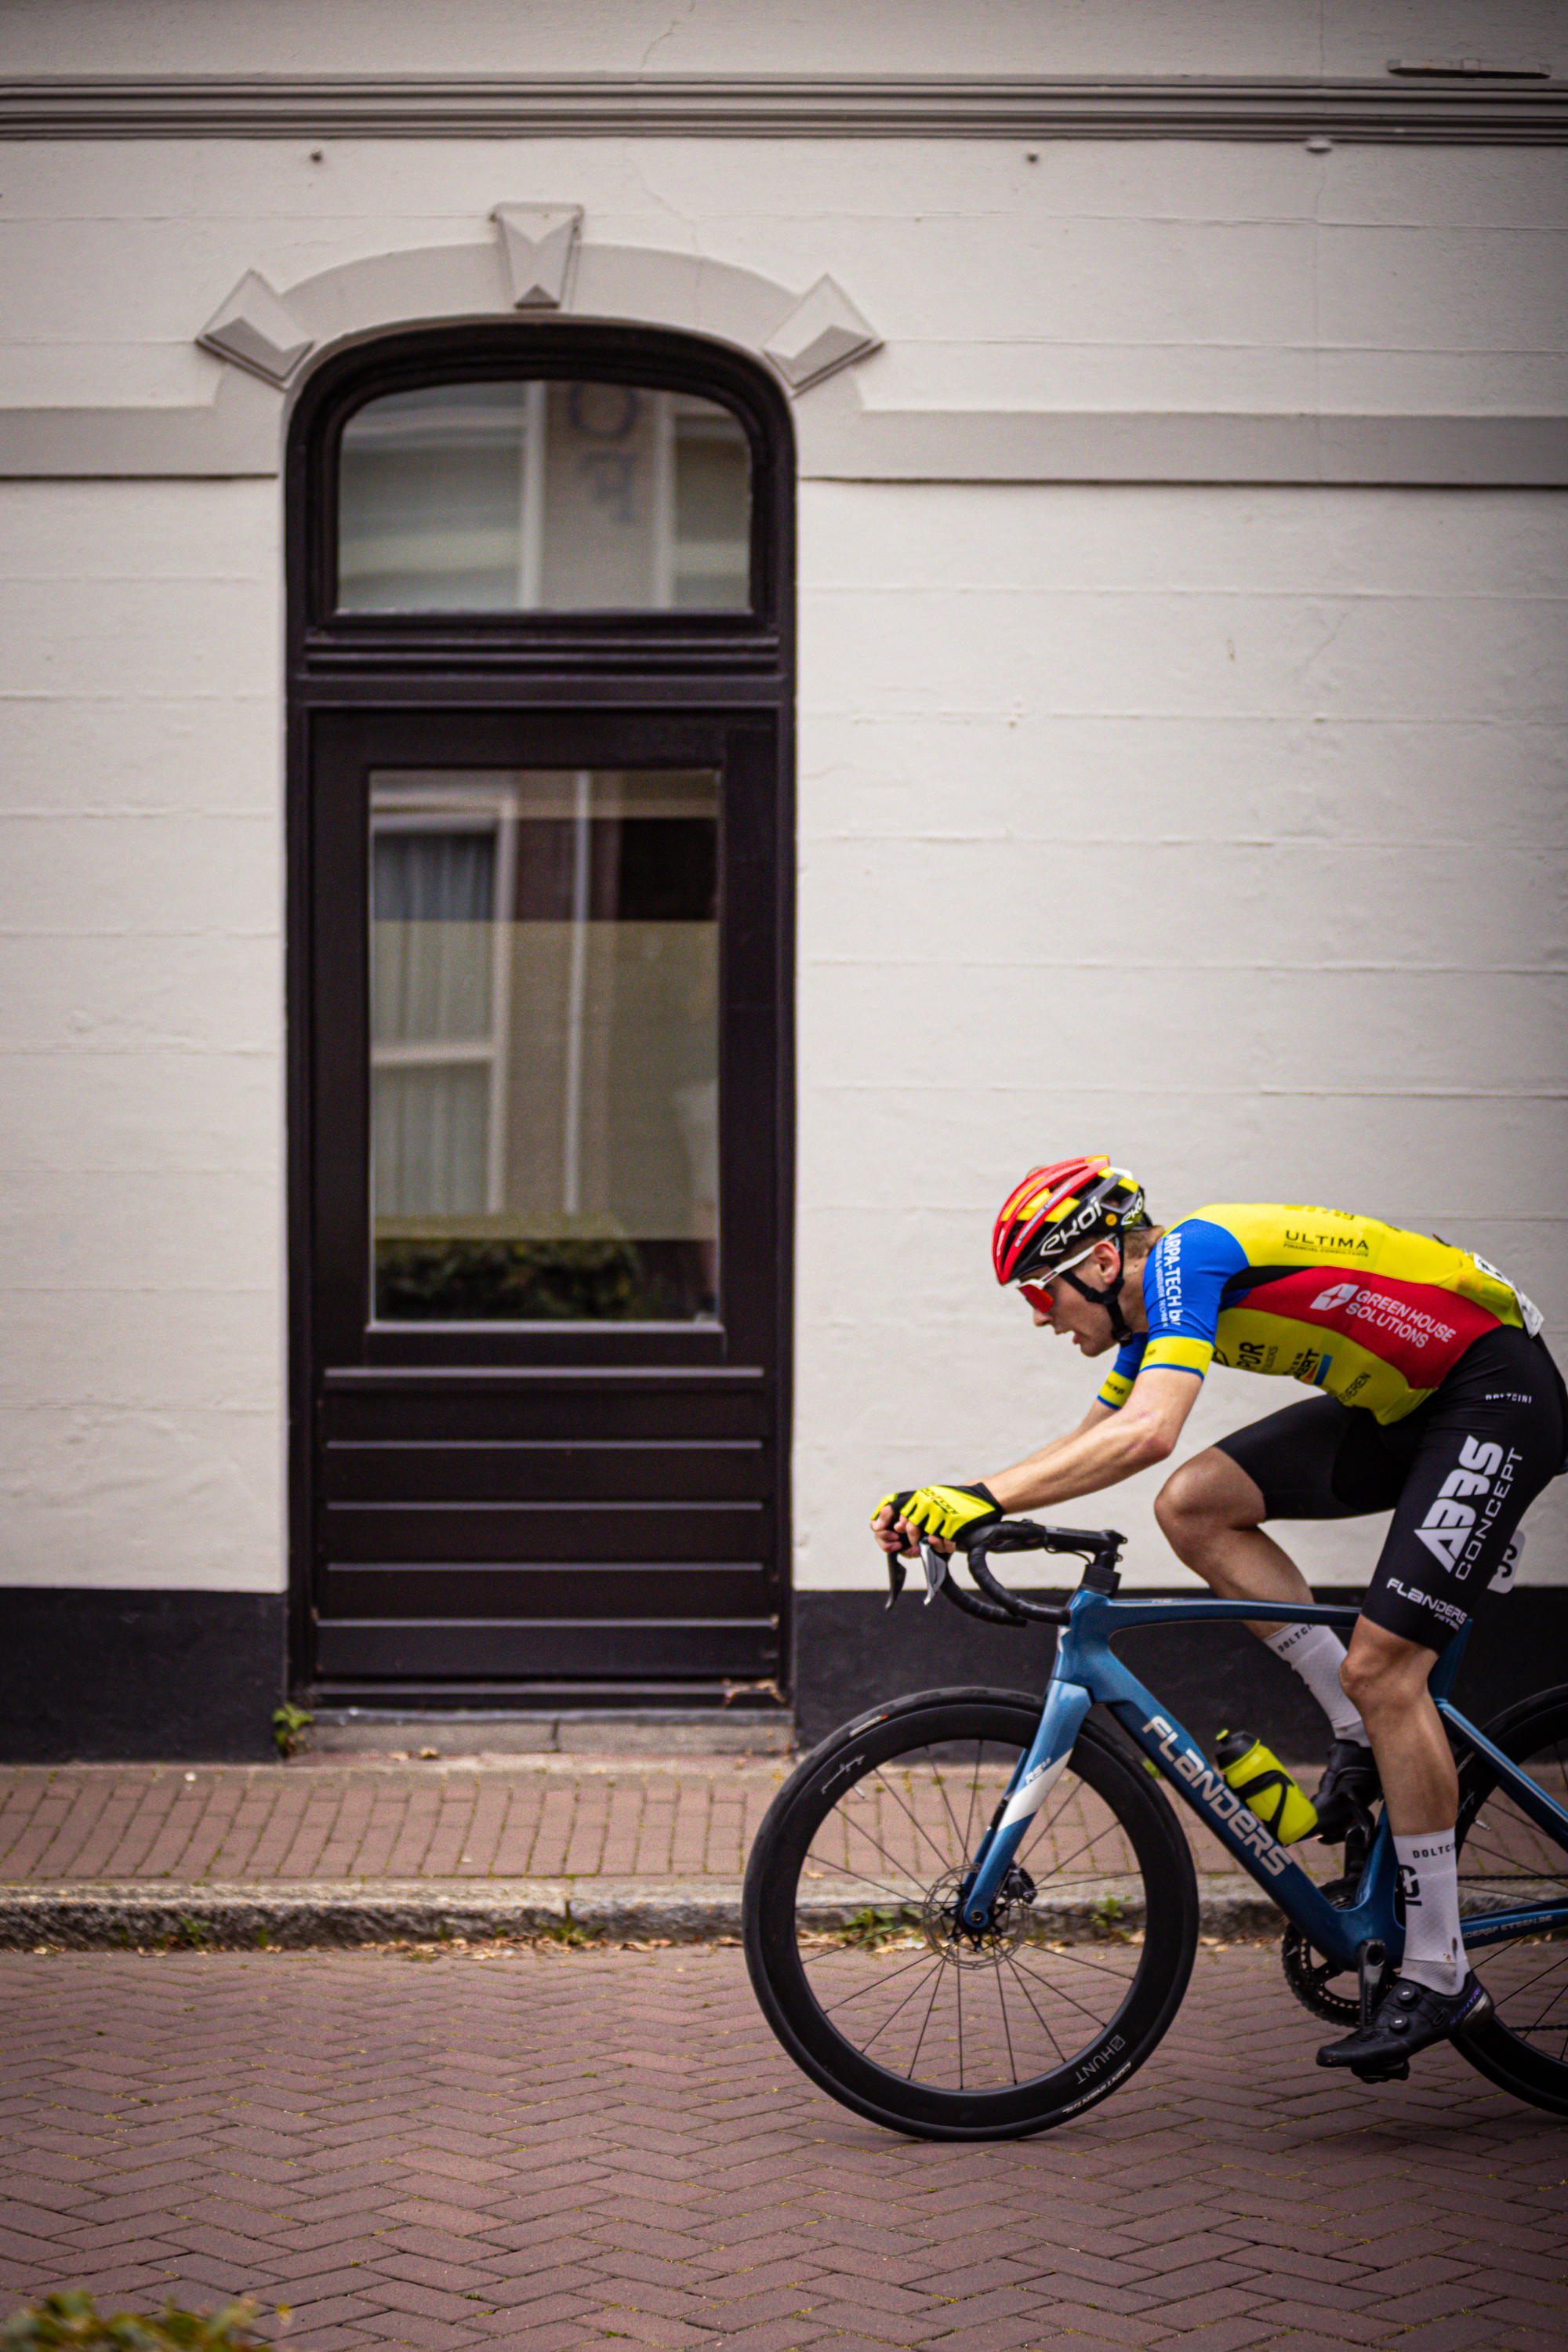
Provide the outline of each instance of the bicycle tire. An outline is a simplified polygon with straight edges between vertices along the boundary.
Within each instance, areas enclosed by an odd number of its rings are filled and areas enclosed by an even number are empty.
[[[1175,2014],[1191,1973],[1198,1933],[1197,1884],[1190,1849],[1170,1806],[1136,1758],[1092,1719],[1085,1723],[1066,1769],[1028,1829],[1016,1858],[1033,1891],[1012,1880],[978,1948],[957,1930],[952,1908],[959,1876],[1017,1759],[1037,1733],[1042,1703],[1026,1694],[973,1688],[919,1693],[861,1717],[830,1737],[804,1760],[770,1806],[749,1856],[742,1904],[744,1950],[758,2004],[783,2046],[813,2082],[859,2116],[916,2137],[963,2140],[1022,2137],[1058,2125],[1100,2103],[1151,2055]]]
[[[1568,2116],[1568,1931],[1477,1949],[1477,1970],[1496,2005],[1494,2017],[1474,2033],[1455,2038],[1454,2046],[1480,2074],[1516,2097],[1551,2113]],[[1474,1751],[1461,1758],[1458,1845],[1462,1910],[1501,1900],[1510,1908],[1536,1900],[1568,1901],[1568,1848],[1531,1822],[1506,1795],[1499,1795],[1495,1769]],[[1484,1727],[1484,1737],[1542,1782],[1560,1803],[1568,1803],[1568,1685],[1521,1701]]]

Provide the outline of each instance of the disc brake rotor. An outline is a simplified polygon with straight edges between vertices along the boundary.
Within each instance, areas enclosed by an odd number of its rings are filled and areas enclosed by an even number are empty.
[[[960,1925],[960,1895],[967,1872],[956,1871],[943,1874],[929,1886],[922,1904],[922,1930],[930,1948],[947,1964],[965,1969],[994,1968],[1019,1948],[1029,1931],[1030,1907],[1037,1890],[1026,1874],[1013,1865],[994,1900],[987,1925],[976,1934]]]

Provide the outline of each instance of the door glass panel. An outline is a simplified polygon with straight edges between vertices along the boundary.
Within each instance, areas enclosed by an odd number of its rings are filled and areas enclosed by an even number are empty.
[[[348,612],[455,610],[749,608],[750,469],[746,433],[731,410],[694,395],[600,382],[515,381],[450,383],[374,399],[352,415],[341,438],[338,609]]]
[[[705,1320],[715,1314],[718,1237],[718,775],[713,771],[381,771],[371,776],[371,1100],[374,1314],[378,1320]]]

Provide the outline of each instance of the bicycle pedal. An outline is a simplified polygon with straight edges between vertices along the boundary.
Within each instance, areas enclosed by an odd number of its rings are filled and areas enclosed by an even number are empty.
[[[1370,2084],[1405,2081],[1409,2079],[1410,2069],[1409,2061],[1401,2060],[1385,2065],[1354,2065],[1350,2071],[1362,2082]]]

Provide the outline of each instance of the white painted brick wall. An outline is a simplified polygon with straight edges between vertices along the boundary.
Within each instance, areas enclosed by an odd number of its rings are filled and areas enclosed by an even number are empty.
[[[800,1337],[796,1475],[802,1581],[872,1581],[864,1514],[888,1484],[997,1466],[1081,1412],[1088,1377],[989,1284],[985,1237],[1000,1193],[1031,1159],[1104,1147],[1139,1169],[1170,1214],[1217,1196],[1320,1197],[1440,1229],[1512,1266],[1568,1329],[1561,1218],[1563,499],[1552,495],[816,487],[802,510]],[[221,373],[191,338],[247,267],[280,286],[355,256],[476,238],[498,200],[581,202],[591,236],[746,265],[802,289],[831,269],[889,341],[858,376],[871,404],[1504,414],[1563,406],[1568,181],[1558,152],[1177,143],[1005,142],[302,142],[15,144],[0,184],[0,404],[194,402]],[[272,483],[0,484],[0,703],[5,735],[0,896],[0,1203],[9,1342],[0,1377],[0,1579],[275,1589],[283,1581],[280,527]],[[1563,54],[1552,1],[1234,0],[1048,0],[760,12],[742,0],[462,0],[444,12],[300,0],[18,0],[0,16],[0,70],[27,72],[517,70],[1367,73],[1398,54]],[[1198,1442],[1292,1392],[1216,1374],[1194,1423]],[[1161,1581],[1145,1479],[1107,1506]],[[1300,1549],[1313,1573],[1354,1575],[1366,1544],[1320,1529]],[[1535,1576],[1567,1574],[1555,1507],[1531,1560]]]
[[[1504,1264],[1568,1328],[1568,1264],[1560,1204],[1568,923],[1563,894],[1567,509],[1563,500],[1507,494],[816,486],[803,498],[801,742],[801,1113],[797,1492],[801,1583],[874,1582],[880,1570],[859,1524],[886,1487],[996,1470],[1079,1419],[1097,1378],[991,1282],[988,1229],[1004,1192],[1034,1162],[1099,1149],[1141,1173],[1163,1217],[1234,1198],[1322,1201],[1437,1231]],[[1183,1454],[1297,1393],[1279,1381],[1212,1374]],[[1168,1580],[1172,1565],[1149,1516],[1155,1474],[1079,1512],[1126,1528],[1143,1580]],[[1298,1548],[1310,1574],[1354,1579],[1374,1534],[1310,1528]],[[1560,1547],[1532,1546],[1531,1576],[1568,1577]]]
[[[8,1340],[0,1370],[0,1580],[22,1583],[275,1589],[283,1583],[280,541],[277,485],[213,482],[1,485],[0,705],[5,729],[4,855],[0,859],[0,1200]]]
[[[523,16],[513,0],[452,0],[439,14],[391,0],[336,0],[329,11],[305,0],[8,0],[0,52],[5,72],[322,71],[863,72],[1380,75],[1391,56],[1562,56],[1564,36],[1558,0],[972,0],[960,11],[942,0],[901,0],[897,12],[845,0],[798,0],[785,11],[759,10],[752,0],[531,0]]]

